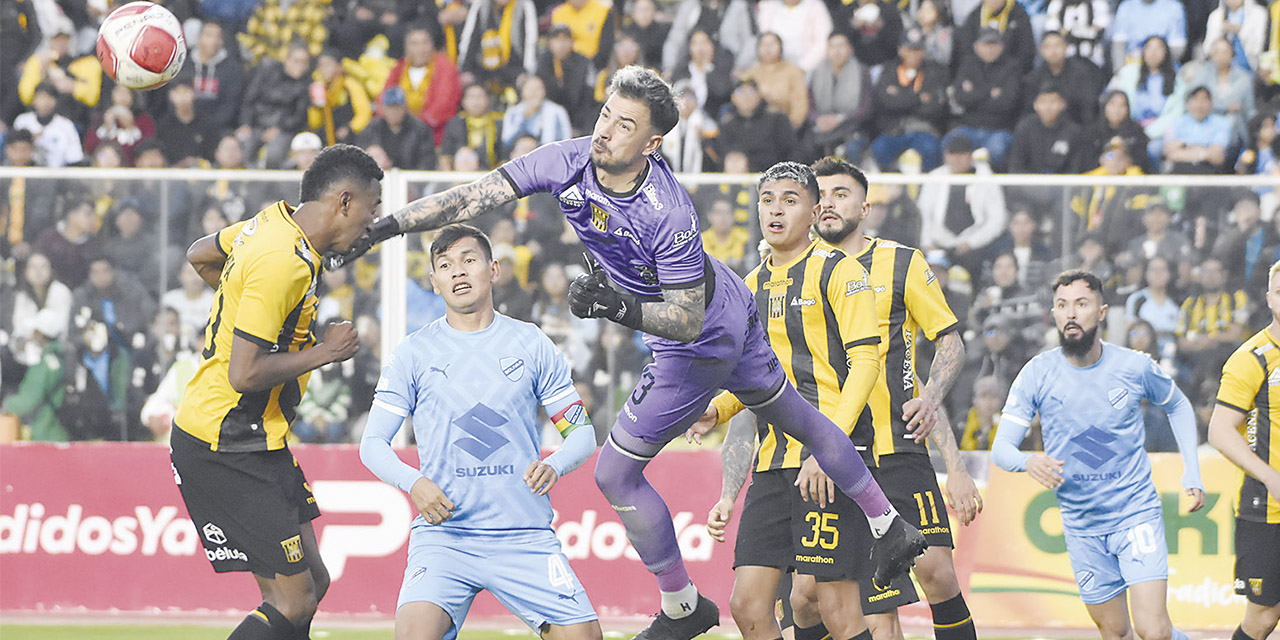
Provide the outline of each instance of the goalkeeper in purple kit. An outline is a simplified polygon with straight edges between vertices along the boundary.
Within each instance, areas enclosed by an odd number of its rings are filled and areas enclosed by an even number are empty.
[[[508,163],[473,182],[416,200],[393,214],[377,221],[349,253],[331,258],[331,266],[341,266],[379,242],[405,232],[426,231],[475,217],[493,208],[535,192],[551,192],[599,268],[574,280],[567,295],[576,316],[604,318],[643,332],[654,357],[622,409],[596,464],[595,479],[627,528],[628,538],[648,569],[656,575],[661,595],[661,614],[637,637],[643,640],[689,640],[719,623],[718,607],[695,589],[685,569],[667,506],[643,474],[646,465],[670,440],[686,431],[720,389],[728,389],[759,416],[806,444],[837,486],[859,504],[869,518],[875,541],[872,554],[877,576],[888,577],[904,571],[925,548],[924,537],[895,512],[846,434],[801,397],[787,380],[759,322],[753,295],[732,271],[703,251],[696,212],[688,195],[658,153],[663,136],[677,123],[678,113],[672,89],[652,71],[633,66],[617,71],[591,136],[547,145]]]

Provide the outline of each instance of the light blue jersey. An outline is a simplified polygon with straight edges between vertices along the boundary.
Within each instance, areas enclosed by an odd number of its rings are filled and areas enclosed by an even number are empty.
[[[430,526],[420,514],[412,524],[415,536],[428,530],[448,534],[488,531],[551,530],[552,508],[548,496],[537,496],[521,478],[529,464],[540,459],[540,423],[536,412],[541,405],[556,422],[571,428],[589,423],[573,385],[568,365],[549,339],[536,326],[496,314],[492,325],[474,333],[455,330],[443,317],[411,335],[397,347],[378,384],[373,406],[400,416],[411,415],[420,464],[416,473],[409,467],[385,479],[408,492],[419,477],[425,476],[435,482],[456,507],[451,518],[439,525]]]
[[[1202,489],[1196,456],[1194,417],[1188,401],[1167,374],[1145,354],[1103,342],[1100,360],[1088,367],[1076,367],[1068,362],[1061,348],[1042,353],[1027,363],[1014,381],[1001,418],[992,457],[1003,469],[1022,471],[1031,455],[1015,451],[1038,412],[1047,456],[1063,461],[1063,483],[1056,489],[1064,530],[1077,535],[1099,536],[1120,531],[1161,516],[1161,504],[1151,477],[1151,464],[1144,449],[1145,431],[1141,402],[1143,398],[1169,411],[1185,466],[1183,485]]]

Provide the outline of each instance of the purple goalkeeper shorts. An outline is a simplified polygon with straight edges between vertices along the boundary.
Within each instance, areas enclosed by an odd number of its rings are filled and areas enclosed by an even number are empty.
[[[643,369],[638,383],[619,414],[614,433],[614,442],[634,454],[651,457],[670,440],[683,433],[705,410],[714,393],[726,388],[748,404],[772,397],[785,382],[785,374],[770,344],[759,317],[753,296],[742,280],[728,267],[713,258],[709,262],[715,270],[715,291],[706,312],[702,334],[694,342],[687,344],[647,335],[644,342],[653,350],[654,361]],[[619,427],[627,437],[618,433]]]

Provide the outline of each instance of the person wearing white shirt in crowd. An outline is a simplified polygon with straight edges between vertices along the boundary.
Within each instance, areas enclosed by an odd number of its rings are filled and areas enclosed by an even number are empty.
[[[1249,70],[1258,70],[1259,56],[1267,44],[1269,17],[1267,9],[1251,0],[1221,0],[1219,6],[1208,16],[1205,35],[1203,42],[1205,46],[1203,57],[1209,58],[1209,45],[1224,37],[1232,46],[1235,56],[1235,64]],[[1272,24],[1271,29],[1277,29],[1277,25]]]
[[[536,137],[541,145],[568,139],[572,136],[569,115],[564,107],[546,99],[546,88],[541,78],[537,76],[529,76],[520,89],[521,101],[507,109],[504,115],[502,126],[503,145],[509,149],[520,135],[526,134]]]
[[[179,287],[166,292],[161,297],[160,308],[173,308],[178,314],[184,339],[190,340],[190,344],[197,344],[201,342],[201,338],[214,298],[214,292],[209,288],[190,264],[184,261],[178,273]]]
[[[17,116],[13,123],[14,129],[24,129],[30,131],[34,138],[38,165],[54,168],[81,163],[85,160],[82,140],[74,123],[66,117],[56,113],[57,99],[56,92],[51,83],[45,82],[36,87],[32,103],[33,110]]]
[[[799,67],[807,74],[811,72],[824,61],[828,37],[833,29],[830,13],[822,0],[761,0],[757,6],[757,22],[760,33],[770,32],[776,34],[782,42],[782,49],[786,60]]]
[[[678,173],[701,173],[703,169],[704,151],[704,140],[714,137],[718,134],[718,125],[705,111],[698,106],[698,99],[692,90],[692,85],[686,80],[675,85],[673,90],[677,95],[680,118],[675,128],[663,138],[661,149],[662,155],[672,170]]]

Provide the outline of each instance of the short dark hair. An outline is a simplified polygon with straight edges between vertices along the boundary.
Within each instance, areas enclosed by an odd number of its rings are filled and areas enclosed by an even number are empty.
[[[831,155],[820,159],[811,166],[817,177],[825,177],[837,175],[846,175],[851,177],[862,186],[865,195],[869,190],[869,182],[864,172],[853,164],[843,159]]]
[[[618,94],[626,98],[645,102],[649,110],[651,126],[662,135],[666,135],[679,122],[679,111],[673,90],[656,72],[637,65],[629,65],[615,72],[610,84],[609,94]]]
[[[1206,95],[1206,97],[1212,99],[1212,94],[1210,89],[1204,85],[1199,85],[1188,91],[1186,98],[1188,101],[1193,98],[1202,93]]]
[[[1081,269],[1071,269],[1061,273],[1054,281],[1051,287],[1051,294],[1055,294],[1058,288],[1069,285],[1077,281],[1084,280],[1088,288],[1094,292],[1101,298],[1103,297],[1103,283],[1095,274]]]
[[[800,163],[789,161],[784,161],[775,164],[767,169],[761,176],[758,182],[757,191],[762,191],[765,184],[785,179],[791,179],[798,183],[810,196],[815,204],[820,200],[819,190],[815,173],[809,166]]]
[[[1233,201],[1233,204],[1238,204],[1245,201],[1250,202],[1256,206],[1261,207],[1261,199],[1257,192],[1256,192],[1251,189],[1242,189],[1237,192]]]
[[[304,173],[300,188],[300,202],[306,202],[318,200],[335,184],[343,180],[352,180],[365,183],[371,182],[376,183],[383,179],[384,173],[375,160],[361,148],[346,144],[336,144],[320,151],[309,168]]]
[[[430,255],[431,263],[433,270],[437,258],[460,240],[469,237],[477,240],[487,260],[492,261],[492,246],[488,236],[478,228],[467,224],[459,223],[446,226],[441,229],[430,245]]]
[[[34,144],[34,137],[30,130],[24,129],[15,129],[9,131],[5,139],[5,146],[21,143]]]

